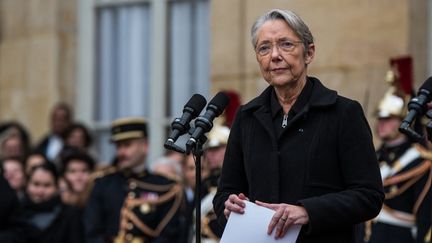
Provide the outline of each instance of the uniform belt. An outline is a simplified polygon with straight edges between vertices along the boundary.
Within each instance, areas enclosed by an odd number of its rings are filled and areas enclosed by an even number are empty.
[[[415,226],[415,216],[411,214],[404,212],[396,210],[391,209],[385,206],[384,206],[377,217],[373,220],[376,222],[379,222],[388,224],[402,227],[411,228]]]

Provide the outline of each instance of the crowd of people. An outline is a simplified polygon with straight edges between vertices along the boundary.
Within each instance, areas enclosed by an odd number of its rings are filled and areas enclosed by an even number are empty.
[[[406,113],[407,102],[412,92],[412,81],[406,73],[407,59],[392,59],[388,81],[392,85],[378,106],[375,116],[377,120],[376,135],[381,141],[381,146],[375,151],[370,128],[359,102],[341,96],[324,86],[319,79],[309,76],[306,69],[315,57],[314,39],[307,25],[294,12],[274,9],[260,17],[251,28],[252,43],[262,75],[269,85],[258,97],[240,107],[231,128],[216,124],[208,135],[203,154],[201,198],[195,198],[195,160],[193,156],[170,151],[155,161],[147,162],[149,130],[147,120],[137,117],[122,118],[112,121],[110,142],[114,144],[116,153],[109,166],[101,166],[92,147],[92,134],[85,125],[75,121],[71,107],[63,103],[56,104],[51,111],[49,134],[33,147],[27,129],[17,121],[0,123],[0,242],[80,242],[95,243],[112,242],[195,243],[194,200],[201,200],[201,242],[216,243],[220,241],[226,223],[232,213],[244,214],[246,200],[275,211],[266,233],[276,238],[284,237],[289,227],[294,224],[303,226],[297,242],[352,242],[360,243],[401,242],[431,242],[431,201],[432,155],[428,141],[414,141],[397,131]],[[421,124],[415,128],[421,133]]]
[[[63,103],[59,103],[52,108],[50,120],[50,133],[32,147],[29,131],[17,121],[0,123],[0,163],[1,167],[0,186],[0,217],[0,242],[172,242],[185,243],[192,242],[194,237],[194,220],[195,160],[193,156],[167,150],[165,155],[149,165],[146,161],[148,150],[147,120],[140,118],[125,118],[113,121],[111,141],[116,147],[116,154],[112,164],[108,166],[98,162],[96,154],[92,148],[92,134],[85,125],[74,121],[71,107]],[[206,146],[202,169],[203,186],[202,191],[203,198],[213,191],[220,170],[230,129],[225,126],[216,125],[209,135],[209,142]],[[222,230],[212,233],[213,229],[207,227],[202,239],[211,242],[220,238]],[[207,218],[214,216],[210,206],[203,215],[202,222],[208,222]]]

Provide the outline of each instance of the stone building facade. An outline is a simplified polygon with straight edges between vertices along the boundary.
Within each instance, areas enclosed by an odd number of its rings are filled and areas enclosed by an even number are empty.
[[[383,80],[391,57],[409,55],[413,56],[416,88],[432,73],[432,2],[427,0],[368,0],[364,1],[346,0],[309,0],[208,0],[209,12],[209,94],[228,89],[238,91],[243,102],[248,101],[266,87],[266,83],[262,80],[250,41],[250,28],[255,19],[269,9],[278,8],[293,10],[305,20],[315,37],[316,56],[309,68],[309,73],[320,78],[323,82],[343,95],[356,99],[361,103],[373,126],[372,111],[387,87]],[[0,120],[17,119],[28,127],[35,142],[47,131],[49,110],[56,101],[64,101],[73,105],[76,112],[76,118],[85,122],[92,128],[97,129],[101,125],[94,121],[94,110],[96,106],[92,102],[98,91],[90,88],[98,77],[95,73],[97,68],[97,48],[92,48],[95,44],[94,36],[99,31],[95,19],[100,7],[145,3],[158,14],[152,14],[151,37],[155,44],[159,38],[171,38],[161,32],[156,32],[158,28],[169,28],[169,22],[157,17],[165,14],[174,0],[0,0]],[[166,92],[154,83],[159,79],[166,79],[169,72],[164,65],[167,59],[158,59],[157,53],[153,52],[151,59],[161,64],[150,68],[150,94],[156,89]],[[157,135],[164,135],[165,129],[172,117],[150,111],[149,115],[153,121],[164,120],[154,130]],[[151,103],[166,105],[163,97],[154,96]],[[163,140],[159,139],[151,142],[158,145]],[[202,0],[188,0],[194,3]],[[163,150],[158,150],[157,155],[161,154]],[[159,51],[164,53],[163,45]]]

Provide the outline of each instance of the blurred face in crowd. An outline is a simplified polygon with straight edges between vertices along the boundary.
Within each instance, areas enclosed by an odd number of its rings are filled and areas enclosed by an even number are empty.
[[[26,179],[24,171],[23,165],[20,160],[11,159],[7,159],[3,161],[3,167],[4,175],[5,179],[9,182],[10,186],[15,190],[20,190],[24,188],[25,187]]]
[[[13,135],[6,139],[2,144],[2,153],[4,157],[17,156],[22,156],[24,153],[23,143],[22,142],[18,135]]]
[[[144,162],[147,155],[148,149],[148,144],[146,139],[126,139],[128,140],[123,140],[116,142],[116,147],[118,162],[118,167],[121,169],[131,169],[140,165]]]
[[[28,157],[26,161],[25,172],[28,176],[33,168],[36,166],[40,165],[46,162],[44,157],[42,155],[38,154],[33,154]]]
[[[80,193],[86,190],[90,177],[90,172],[91,174],[89,167],[84,161],[78,160],[72,160],[68,163],[64,176],[65,178],[70,184],[72,191]]]
[[[79,148],[84,149],[86,148],[86,138],[85,134],[83,130],[79,128],[77,128],[73,130],[66,139],[66,144]]]
[[[382,118],[378,119],[377,126],[377,134],[380,139],[385,142],[391,141],[401,136],[402,136],[398,131],[398,129],[401,123],[401,118],[397,117],[390,117],[388,118]]]
[[[56,184],[54,176],[50,172],[40,168],[37,168],[33,173],[30,178],[28,183],[27,190],[28,195],[33,202],[38,203],[47,201],[55,196],[58,192],[58,188]]]
[[[174,163],[178,163],[174,161],[171,163],[165,163],[155,164],[152,169],[153,173],[175,180],[177,180],[179,179],[179,175],[176,167],[175,164],[171,164]]]
[[[52,131],[52,132],[60,136],[64,134],[65,130],[67,129],[71,122],[71,118],[70,115],[67,110],[61,108],[57,108],[53,111],[51,119]]]
[[[210,170],[223,168],[222,167],[223,161],[225,153],[226,147],[224,144],[223,146],[213,147],[215,148],[210,148],[205,151],[205,157],[206,159]]]
[[[310,44],[307,52],[305,54],[305,49],[302,42],[292,29],[288,25],[285,21],[277,19],[265,22],[258,30],[257,35],[257,42],[255,50],[257,61],[258,61],[263,78],[271,85],[275,87],[285,87],[294,84],[299,80],[306,79],[306,72],[307,64],[311,63],[314,56],[315,49],[314,44]]]

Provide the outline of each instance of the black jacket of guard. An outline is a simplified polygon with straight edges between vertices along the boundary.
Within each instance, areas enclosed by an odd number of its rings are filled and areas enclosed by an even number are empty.
[[[239,108],[231,131],[225,156],[218,192],[213,201],[216,213],[222,226],[227,223],[223,214],[224,204],[230,194],[244,193],[252,202],[258,200],[270,203],[287,203],[305,206],[309,216],[309,224],[303,227],[297,242],[318,242],[345,243],[354,242],[354,225],[374,217],[380,212],[384,197],[380,173],[375,153],[370,129],[359,103],[341,96],[323,86],[317,78],[308,77],[307,81],[312,83],[312,91],[307,102],[294,117],[289,120],[288,125],[280,136],[276,135],[271,114],[270,101],[273,88],[269,87],[259,96],[247,104]]]

